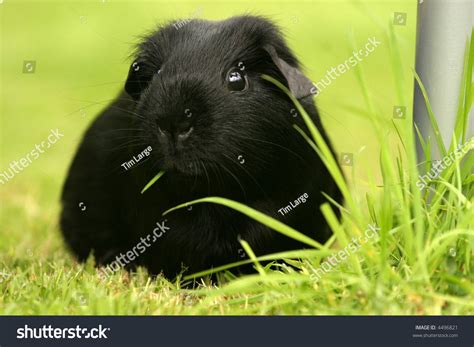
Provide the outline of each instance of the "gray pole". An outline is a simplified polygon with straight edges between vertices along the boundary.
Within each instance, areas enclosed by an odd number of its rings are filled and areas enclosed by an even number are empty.
[[[474,24],[474,0],[418,0],[418,31],[416,69],[426,89],[440,130],[441,136],[446,147],[450,146],[454,129],[459,97],[466,43]],[[437,147],[423,97],[417,85],[415,89],[414,118],[415,123],[419,127],[424,138],[431,137],[432,159],[440,159],[440,154]],[[469,137],[474,136],[473,113],[471,109],[469,124]],[[419,162],[423,162],[425,158],[419,142],[417,150]]]

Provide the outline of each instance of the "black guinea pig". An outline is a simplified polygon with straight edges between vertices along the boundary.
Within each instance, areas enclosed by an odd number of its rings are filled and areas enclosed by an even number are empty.
[[[99,265],[130,266],[143,265],[152,273],[172,278],[184,271],[188,274],[240,260],[245,256],[238,239],[246,240],[257,255],[304,248],[305,246],[225,206],[207,203],[173,211],[162,218],[163,212],[179,204],[207,196],[218,196],[238,201],[277,219],[320,242],[326,241],[331,233],[318,207],[326,201],[323,192],[339,203],[342,199],[340,191],[316,153],[293,125],[307,129],[301,116],[296,113],[294,104],[281,89],[262,78],[262,74],[272,76],[289,88],[299,100],[325,139],[329,143],[311,96],[313,85],[302,73],[297,60],[284,41],[277,27],[267,19],[254,16],[240,16],[221,21],[190,20],[179,26],[168,24],[148,35],[138,47],[135,60],[131,66],[124,91],[94,122],[85,135],[73,161],[62,194],[61,226],[65,240],[80,261],[84,261],[92,252]],[[162,169],[166,174],[141,195],[142,188]]]

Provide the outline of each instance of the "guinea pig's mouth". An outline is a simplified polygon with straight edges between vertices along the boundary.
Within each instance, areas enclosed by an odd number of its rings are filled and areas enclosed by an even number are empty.
[[[200,175],[203,170],[203,165],[204,165],[201,161],[197,160],[183,160],[171,159],[166,162],[163,168],[165,171],[182,176],[188,176],[190,177]]]
[[[182,158],[178,159],[174,158],[172,159],[168,159],[162,169],[172,175],[175,175],[181,178],[187,179],[198,180],[208,180],[214,177],[219,176],[221,165],[216,162],[212,160],[208,160],[199,158]]]

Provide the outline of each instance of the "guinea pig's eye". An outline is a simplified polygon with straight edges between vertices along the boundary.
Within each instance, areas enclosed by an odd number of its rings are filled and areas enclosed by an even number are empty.
[[[129,74],[125,85],[125,89],[127,93],[135,99],[139,98],[142,92],[148,85],[153,76],[153,74],[149,72],[150,68],[146,66],[146,64],[140,61],[134,61],[130,67]]]
[[[248,85],[248,81],[246,76],[244,72],[238,69],[234,68],[229,71],[227,75],[227,86],[229,90],[234,91],[242,91],[246,89]]]
[[[131,70],[134,72],[138,72],[140,69],[140,63],[138,62],[134,62],[132,65]]]

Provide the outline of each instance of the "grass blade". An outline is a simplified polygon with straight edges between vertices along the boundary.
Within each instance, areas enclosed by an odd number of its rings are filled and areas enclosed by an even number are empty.
[[[157,181],[164,175],[165,171],[161,170],[157,175],[148,182],[146,186],[142,189],[141,194],[142,194],[147,190]]]

